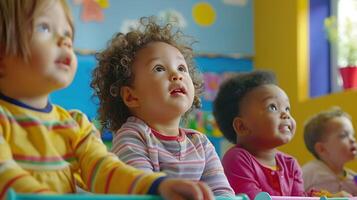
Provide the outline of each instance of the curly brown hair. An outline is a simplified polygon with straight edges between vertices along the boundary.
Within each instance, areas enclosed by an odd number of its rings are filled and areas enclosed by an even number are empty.
[[[188,114],[192,109],[200,107],[200,101],[199,97],[203,91],[203,80],[201,74],[196,67],[193,61],[193,51],[191,47],[194,42],[191,37],[184,35],[180,30],[176,29],[169,23],[161,26],[154,17],[145,17],[140,19],[140,26],[136,29],[127,33],[118,33],[109,41],[106,49],[101,52],[96,54],[96,58],[98,63],[92,74],[92,79],[91,86],[95,91],[94,96],[99,97],[99,119],[104,129],[106,128],[114,132],[120,128],[122,124],[126,122],[127,118],[132,115],[129,109],[125,104],[120,95],[120,89],[124,86],[129,86],[133,83],[135,74],[133,72],[132,65],[135,59],[137,52],[146,46],[149,42],[164,42],[175,47],[181,52],[185,59],[188,66],[189,73],[193,82],[195,90],[195,97],[192,107],[184,115],[181,119],[185,120]]]

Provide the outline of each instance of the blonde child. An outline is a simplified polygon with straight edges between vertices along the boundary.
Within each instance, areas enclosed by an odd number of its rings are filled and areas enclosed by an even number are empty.
[[[356,173],[351,170],[346,168],[345,165],[348,161],[354,160],[357,153],[357,148],[354,136],[355,132],[349,115],[337,107],[335,107],[319,113],[311,117],[306,123],[304,129],[304,138],[307,149],[313,154],[316,159],[307,163],[302,167],[305,190],[309,190],[313,188],[325,190],[333,193],[337,193],[341,191],[347,192],[355,196],[357,195],[357,186],[353,179]]]
[[[105,146],[95,135],[97,131],[84,114],[78,111],[68,111],[56,105],[50,103],[48,97],[51,92],[68,86],[72,82],[77,66],[77,61],[72,46],[74,29],[72,19],[66,1],[54,0],[0,0],[0,7],[0,141],[0,199],[4,198],[8,189],[13,188],[16,192],[25,193],[75,193],[76,184],[73,174],[78,172],[89,190],[96,193],[149,194],[159,194],[168,199],[186,198],[203,199],[212,199],[212,195],[207,186],[183,180],[165,178],[164,174],[154,173],[146,173],[126,165],[107,152]]]
[[[276,84],[275,76],[271,72],[263,71],[256,71],[249,73],[242,73],[228,80],[221,85],[214,103],[213,112],[218,125],[224,136],[231,142],[236,145],[228,150],[224,156],[222,162],[226,175],[235,193],[246,193],[252,200],[260,192],[264,191],[275,196],[305,196],[301,170],[296,160],[292,157],[277,150],[277,147],[286,144],[291,141],[295,133],[296,124],[290,112],[290,106],[289,99],[285,92]]]
[[[199,104],[199,95],[202,90],[202,80],[193,64],[193,54],[190,45],[184,42],[184,36],[179,32],[175,32],[170,24],[160,26],[154,18],[141,18],[141,27],[126,34],[119,33],[113,37],[107,48],[97,56],[98,65],[94,72],[92,86],[95,90],[100,101],[100,117],[105,127],[115,132],[112,151],[123,161],[137,168],[150,172],[165,172],[170,177],[178,177],[195,181],[202,181],[208,184],[216,196],[233,196],[233,192],[224,174],[222,166],[213,146],[204,134],[189,129],[179,128],[182,117]]]

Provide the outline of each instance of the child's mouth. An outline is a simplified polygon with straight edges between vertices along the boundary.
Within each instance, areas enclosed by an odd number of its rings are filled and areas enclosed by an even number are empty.
[[[287,124],[283,124],[279,126],[279,128],[280,132],[284,133],[287,132],[291,133],[291,126]]]
[[[60,65],[61,66],[65,68],[69,68],[69,67],[71,63],[71,59],[67,57],[63,59],[59,59],[55,61],[55,63]]]
[[[353,147],[349,150],[355,155],[357,155],[357,151],[356,147]]]
[[[170,91],[171,96],[172,95],[179,94],[186,94],[186,90],[183,88],[177,88]]]

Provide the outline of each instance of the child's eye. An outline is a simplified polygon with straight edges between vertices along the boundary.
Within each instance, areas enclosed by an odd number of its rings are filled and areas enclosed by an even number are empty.
[[[288,112],[290,112],[290,107],[286,107],[285,111]]]
[[[345,138],[349,136],[349,133],[344,131],[344,132],[340,134],[340,138]]]
[[[65,31],[64,35],[67,37],[72,39],[72,32],[70,31]]]
[[[36,30],[37,32],[46,33],[50,32],[50,26],[46,23],[41,23],[36,26]]]
[[[187,70],[185,66],[183,65],[179,65],[178,68],[179,71],[183,72],[187,72]]]
[[[153,69],[153,71],[160,72],[165,71],[165,68],[161,65],[156,65]]]
[[[271,104],[268,106],[268,110],[271,111],[277,111],[278,110],[276,105],[275,104]]]

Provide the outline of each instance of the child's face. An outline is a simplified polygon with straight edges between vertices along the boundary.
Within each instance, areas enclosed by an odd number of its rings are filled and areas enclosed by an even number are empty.
[[[320,143],[321,143],[323,149],[321,158],[337,164],[342,165],[345,163],[354,159],[357,153],[357,149],[355,141],[354,132],[353,126],[351,122],[348,118],[342,116],[333,118],[326,122],[324,129],[324,137]]]
[[[156,118],[167,119],[176,118],[180,118],[192,105],[194,97],[194,88],[192,80],[190,76],[186,62],[184,57],[178,49],[164,42],[152,42],[137,52],[133,65],[134,79],[132,87],[130,87],[133,95],[137,100],[137,105],[134,106],[135,113],[145,120]]]
[[[258,87],[247,93],[240,106],[241,110],[241,118],[247,130],[246,135],[251,144],[255,144],[260,148],[273,148],[289,142],[293,138],[295,131],[296,123],[290,113],[290,105],[288,97],[284,91],[278,86],[271,84],[266,84]]]
[[[9,57],[10,58],[5,57],[4,62],[6,66],[4,73],[4,78],[8,82],[12,82],[12,84],[16,84],[16,89],[18,93],[37,94],[47,94],[55,90],[68,86],[73,81],[77,66],[77,62],[72,45],[72,30],[70,24],[69,24],[62,6],[59,1],[53,1],[44,8],[35,12],[36,14],[34,18],[33,25],[32,35],[30,43],[30,56],[28,62],[19,56]]]

